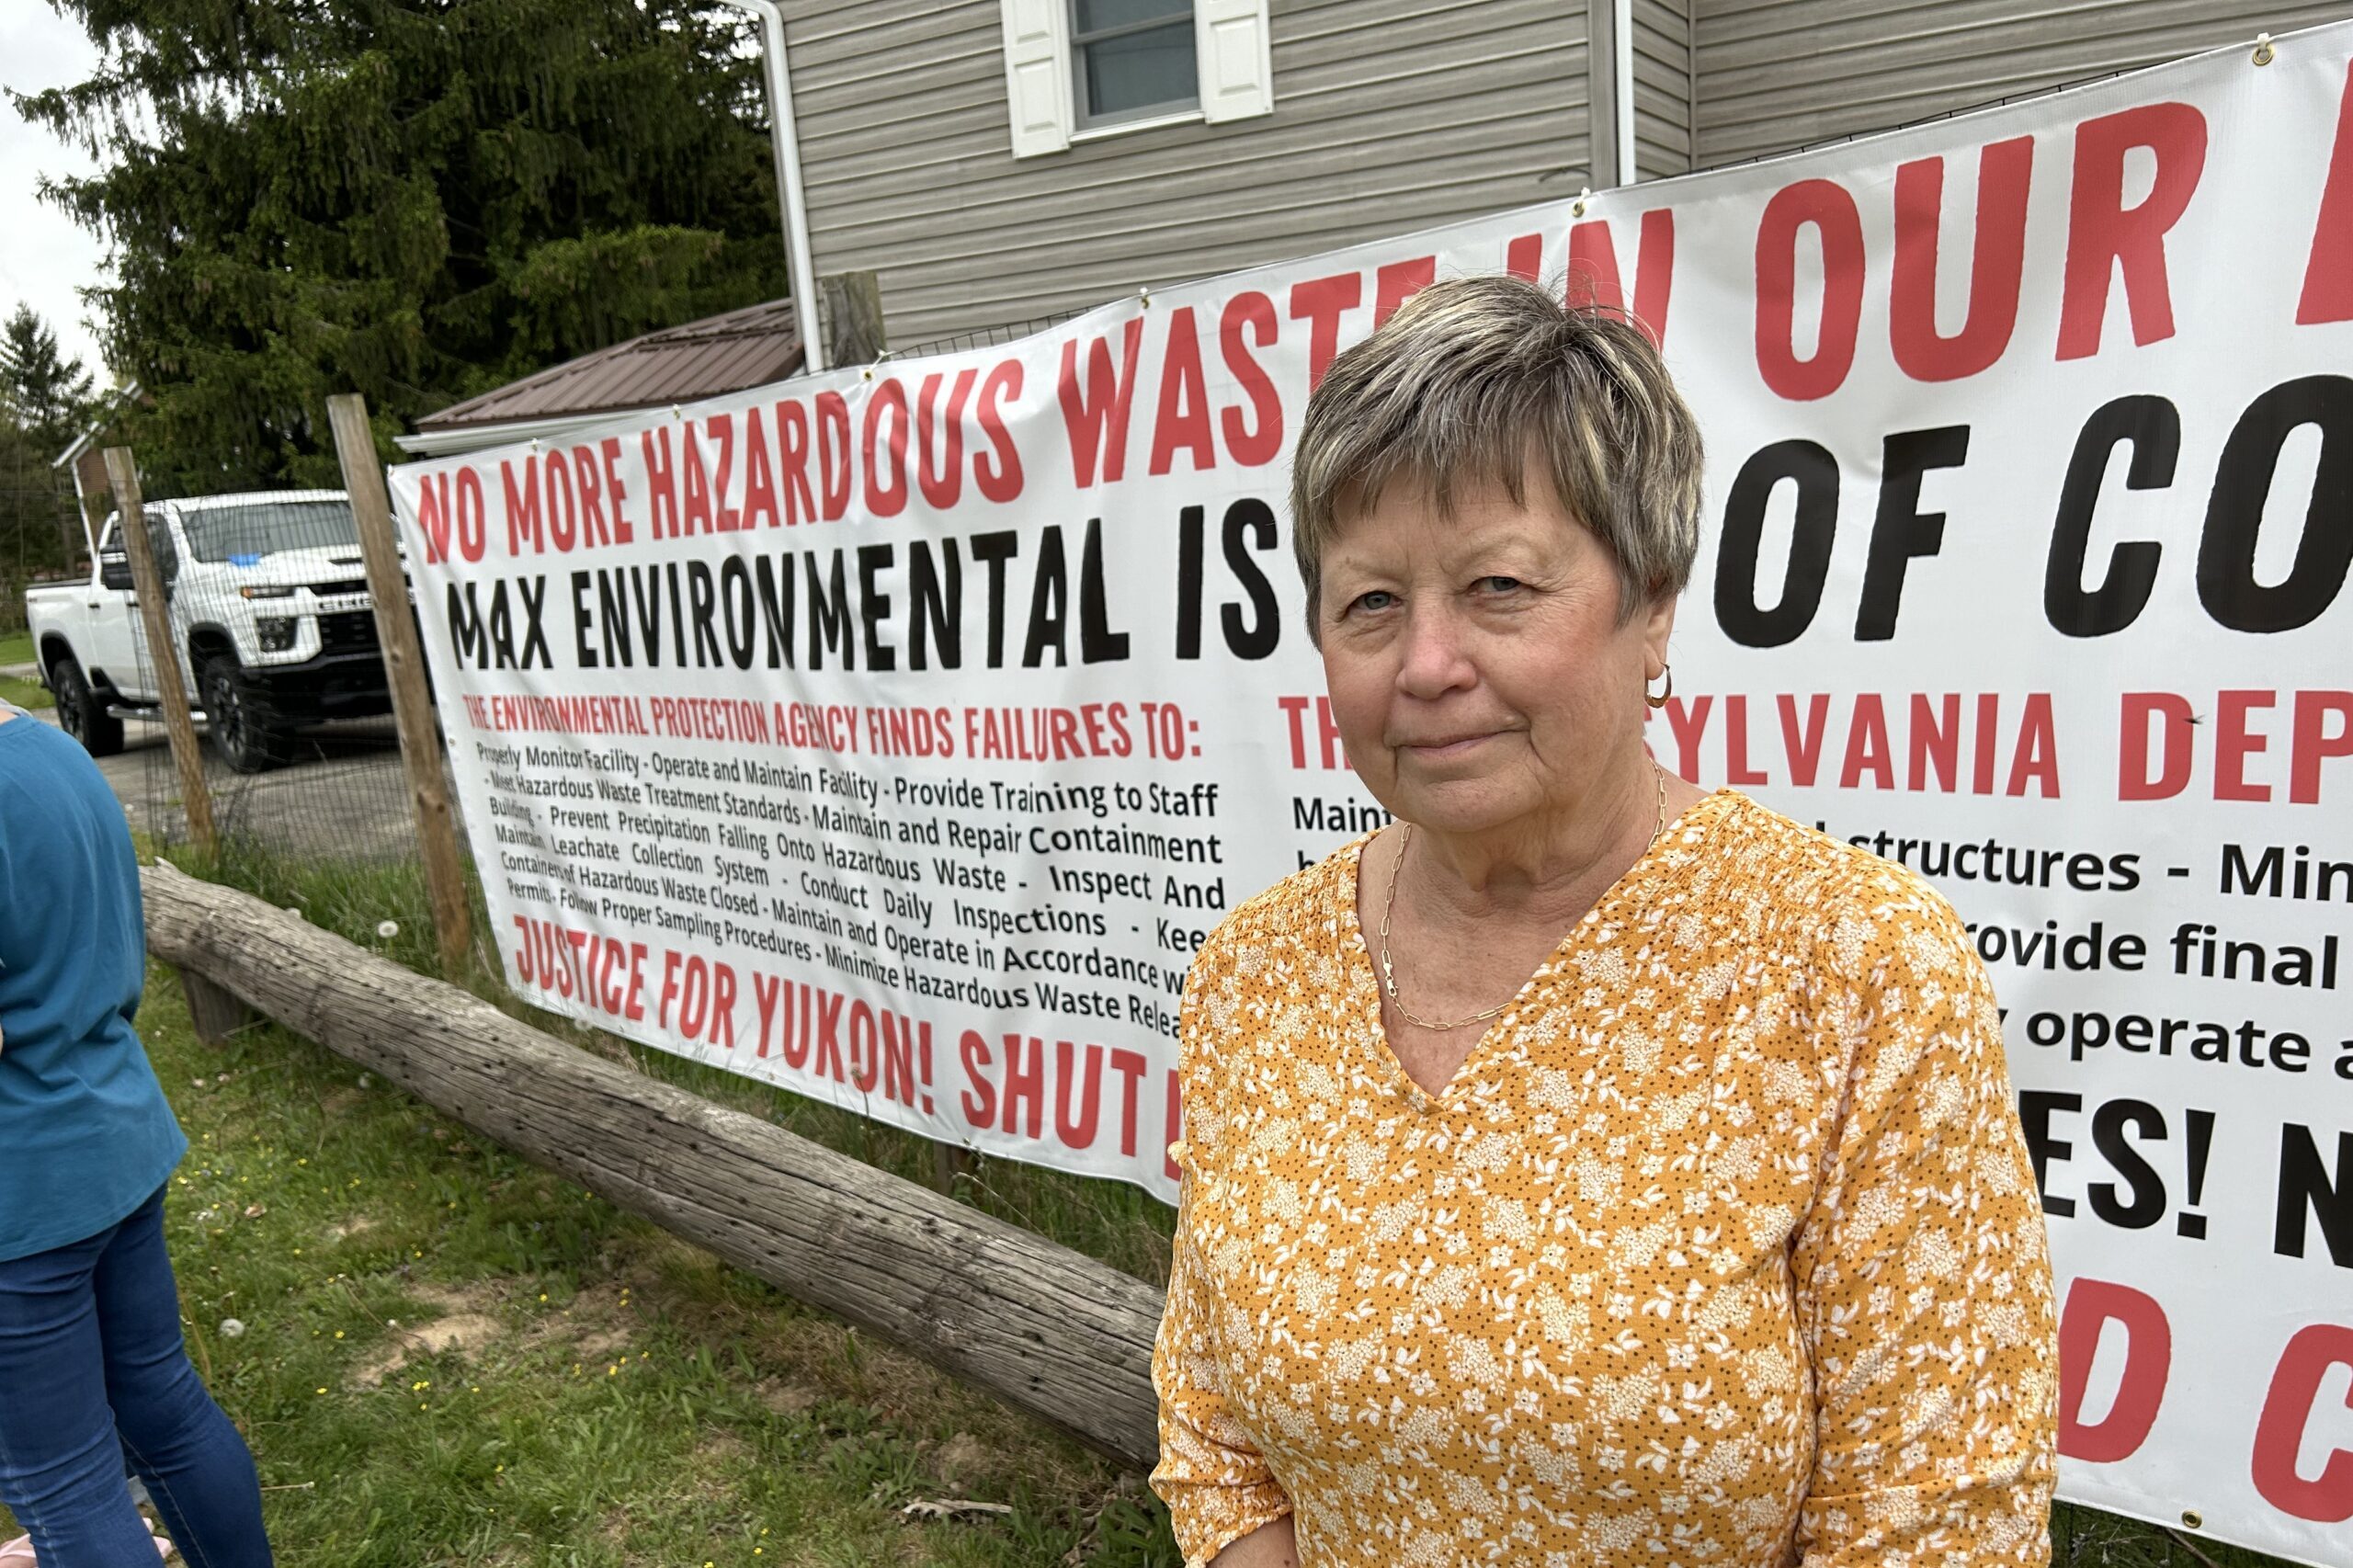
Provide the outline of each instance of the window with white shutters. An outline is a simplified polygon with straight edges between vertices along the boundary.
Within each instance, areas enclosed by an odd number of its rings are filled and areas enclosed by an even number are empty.
[[[1188,121],[1220,122],[1271,113],[1273,103],[1267,0],[1001,0],[1012,150],[1017,158],[1063,151],[1074,142]]]

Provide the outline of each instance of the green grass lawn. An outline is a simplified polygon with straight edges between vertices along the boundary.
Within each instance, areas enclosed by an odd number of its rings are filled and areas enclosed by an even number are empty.
[[[28,710],[51,708],[54,701],[52,694],[37,680],[23,680],[0,676],[0,699]]]
[[[171,972],[156,969],[140,1022],[192,1144],[166,1213],[192,1355],[256,1452],[272,1536],[286,1568],[487,1564],[504,1568],[849,1568],[913,1562],[993,1568],[1176,1568],[1165,1513],[1140,1482],[1044,1427],[502,1151],[340,1058],[267,1024],[217,1050],[194,1040]],[[960,1185],[961,1198],[1150,1280],[1164,1278],[1171,1211],[1131,1187],[985,1159]],[[415,867],[302,867],[242,855],[207,869],[421,971],[435,967],[426,894]],[[503,1000],[552,1032],[914,1179],[929,1175],[931,1144],[829,1108],[539,1015]],[[2063,1505],[2053,1521],[2056,1562],[2130,1568],[2259,1568],[2274,1560],[2201,1540],[2189,1549],[2154,1528]],[[910,1504],[978,1499],[1010,1510],[926,1521],[904,1517]]]
[[[51,707],[54,702],[51,694],[36,679],[28,680],[0,676],[0,699],[28,710]],[[29,632],[20,632],[0,637],[0,667],[33,663],[36,656]]]
[[[142,1031],[193,1145],[171,1188],[166,1218],[192,1357],[254,1449],[280,1563],[301,1565],[711,1565],[1019,1564],[1174,1564],[1178,1558],[1137,1481],[1035,1423],[481,1141],[404,1094],[277,1028],[259,1025],[217,1051],[194,1040],[169,971],[153,973]],[[1011,1512],[910,1521],[906,1506],[950,1499],[1003,1503]]]

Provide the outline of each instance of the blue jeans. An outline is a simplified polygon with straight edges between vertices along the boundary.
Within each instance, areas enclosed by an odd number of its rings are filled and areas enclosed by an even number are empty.
[[[183,1347],[176,1286],[162,1230],[161,1189],[124,1221],[80,1242],[0,1264],[0,1496],[31,1537],[43,1568],[153,1568],[158,1556],[128,1494],[125,1461],[144,1479],[167,1530],[191,1568],[267,1568],[272,1557],[263,1528],[257,1473],[243,1438],[204,1389]]]

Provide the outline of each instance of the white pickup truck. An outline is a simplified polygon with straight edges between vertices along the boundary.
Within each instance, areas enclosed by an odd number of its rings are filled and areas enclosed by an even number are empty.
[[[343,493],[312,490],[148,502],[144,511],[192,705],[201,710],[210,740],[225,763],[238,772],[258,772],[289,760],[293,733],[306,724],[389,711],[390,701],[353,514]],[[28,619],[43,680],[54,695],[59,722],[96,756],[114,754],[123,745],[122,711],[154,710],[162,700],[117,518],[108,519],[88,584],[33,589],[28,595]]]

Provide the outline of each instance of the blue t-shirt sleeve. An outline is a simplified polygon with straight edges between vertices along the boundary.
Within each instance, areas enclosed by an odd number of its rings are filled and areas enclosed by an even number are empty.
[[[96,1235],[132,1212],[163,1184],[187,1147],[133,1025],[146,971],[137,863],[121,807],[95,763],[72,738],[35,719],[17,716],[0,723],[0,1262]]]

